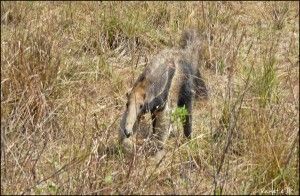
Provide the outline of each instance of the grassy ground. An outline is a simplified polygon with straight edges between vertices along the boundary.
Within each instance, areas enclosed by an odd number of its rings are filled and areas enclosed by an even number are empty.
[[[299,10],[297,2],[120,2],[1,2],[1,194],[226,194],[299,194]],[[200,69],[209,89],[209,100],[194,103],[193,139],[189,142],[184,140],[181,132],[168,140],[166,157],[160,163],[152,163],[143,151],[146,142],[139,140],[135,156],[130,158],[118,148],[117,135],[120,118],[126,102],[125,94],[151,57],[165,47],[177,47],[181,31],[189,27],[195,27],[203,36],[202,41]],[[149,128],[150,123],[147,116],[143,122]]]

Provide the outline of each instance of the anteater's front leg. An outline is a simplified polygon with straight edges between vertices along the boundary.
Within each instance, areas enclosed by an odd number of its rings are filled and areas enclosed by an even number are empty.
[[[131,154],[134,152],[134,145],[132,141],[132,138],[127,138],[122,130],[119,131],[119,136],[118,141],[119,139],[119,145],[122,146],[126,153]]]
[[[165,143],[169,135],[170,131],[170,120],[168,116],[168,110],[166,109],[164,109],[160,111],[156,111],[156,112],[152,114],[153,124],[153,133],[156,145],[156,147],[158,151],[163,150],[164,146]]]
[[[153,130],[153,134],[157,133],[156,132],[157,121],[156,118],[156,113],[155,112],[151,112],[152,126]]]

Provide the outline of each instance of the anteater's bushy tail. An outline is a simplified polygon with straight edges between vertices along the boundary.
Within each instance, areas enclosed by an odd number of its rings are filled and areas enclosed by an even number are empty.
[[[197,69],[195,74],[193,84],[194,82],[195,98],[197,98],[203,100],[207,100],[208,98],[208,90],[204,81],[201,75],[199,70]]]
[[[183,31],[179,44],[181,48],[181,49],[186,51],[186,56],[191,62],[193,70],[194,76],[193,74],[194,82],[193,80],[194,85],[195,97],[201,99],[208,99],[208,92],[207,88],[198,68],[200,61],[199,57],[200,45],[200,38],[198,32],[194,29],[188,29],[184,31]]]
[[[183,32],[181,36],[180,42],[179,44],[182,49],[187,49],[188,47],[198,45],[198,44],[200,40],[199,41],[199,36],[198,32],[194,29],[188,29],[184,31]]]

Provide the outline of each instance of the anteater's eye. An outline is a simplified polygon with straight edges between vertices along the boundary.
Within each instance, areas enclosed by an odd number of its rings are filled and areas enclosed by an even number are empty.
[[[141,104],[140,103],[139,108],[142,109],[143,105]]]
[[[126,104],[126,107],[128,107],[129,103],[128,105],[128,101]]]

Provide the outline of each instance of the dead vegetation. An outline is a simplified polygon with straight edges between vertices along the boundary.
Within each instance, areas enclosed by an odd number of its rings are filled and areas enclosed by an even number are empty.
[[[297,2],[23,2],[1,2],[1,194],[299,194],[299,10]],[[184,140],[181,131],[171,137],[167,144],[168,152],[161,163],[153,163],[145,154],[147,142],[139,138],[134,157],[127,157],[117,145],[117,131],[126,100],[125,94],[152,55],[166,47],[178,47],[181,30],[194,26],[202,35],[200,69],[210,91],[210,99],[205,102],[199,102],[194,105],[193,139],[189,141]],[[149,129],[149,117],[143,121],[145,131]]]

